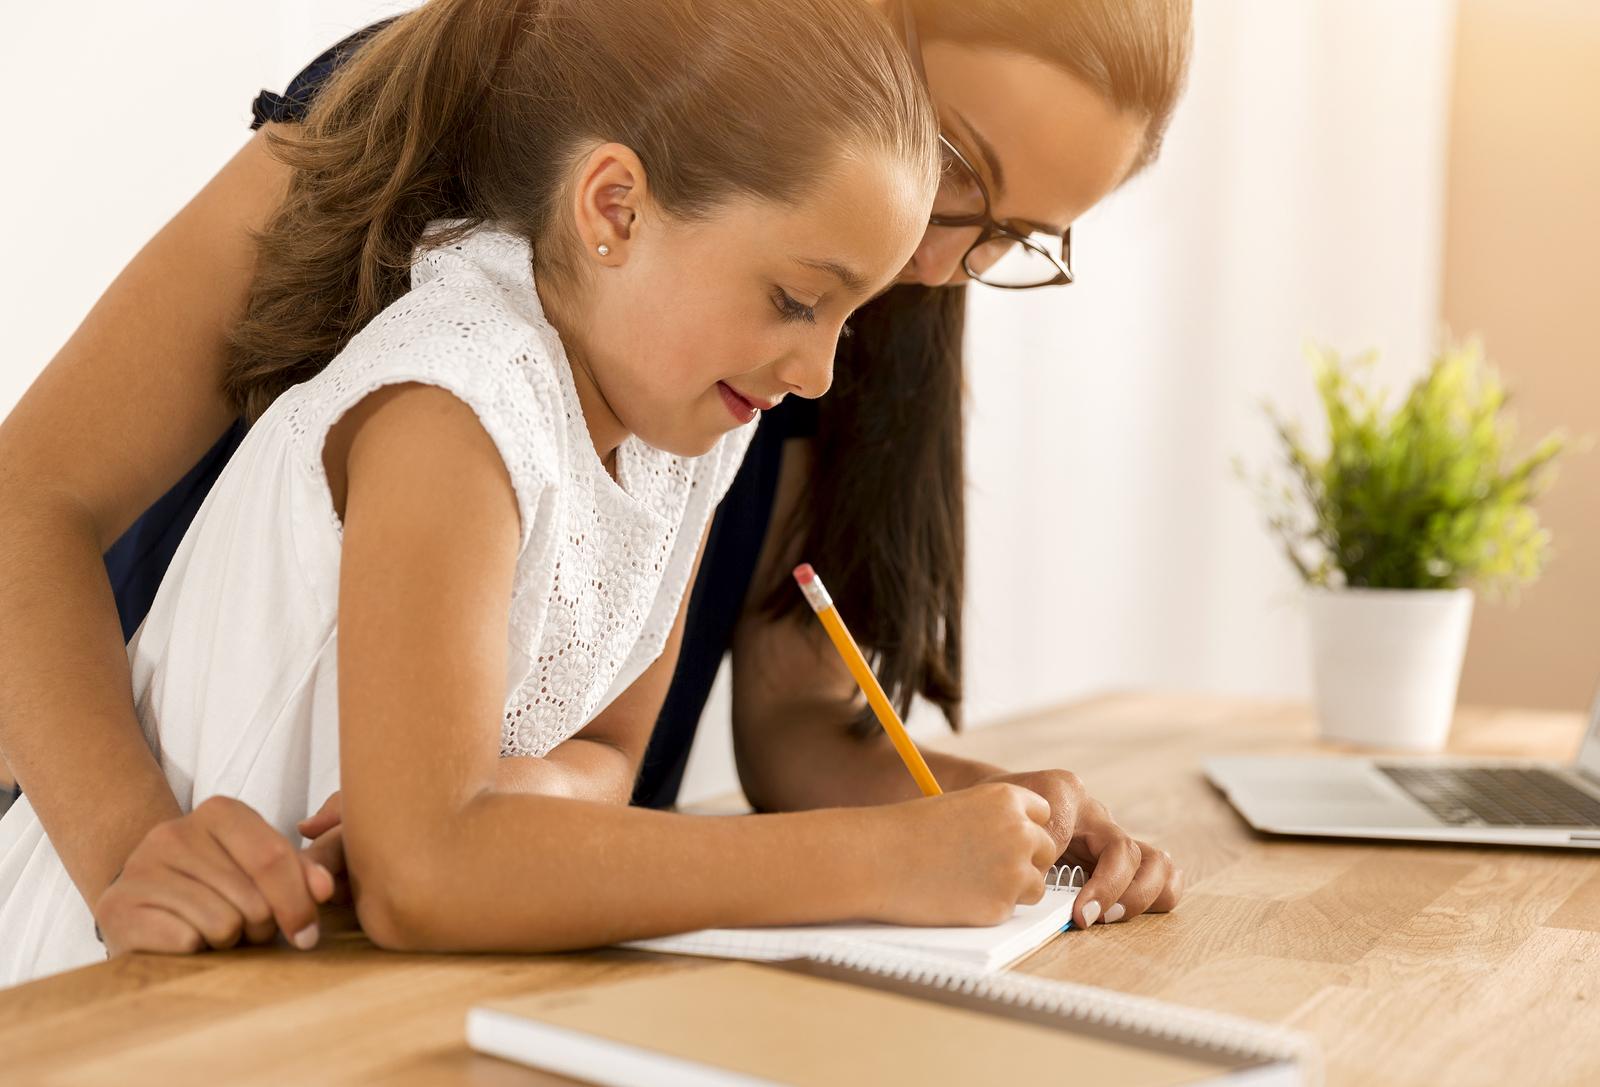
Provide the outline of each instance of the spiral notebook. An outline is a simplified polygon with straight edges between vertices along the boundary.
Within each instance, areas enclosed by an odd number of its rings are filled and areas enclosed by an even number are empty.
[[[1321,1081],[1321,1058],[1313,1041],[1295,1032],[1230,1016],[1090,987],[1012,974],[997,975],[932,956],[854,940],[835,939],[806,960],[776,964],[721,963],[586,988],[498,1001],[469,1011],[466,1034],[473,1049],[605,1087],[965,1087],[975,1084],[1100,1083],[1129,1087],[1183,1087],[1200,1084],[1234,1087],[1313,1087]]]
[[[1050,868],[1044,896],[1038,903],[1018,906],[1010,919],[998,925],[983,927],[918,927],[871,923],[851,923],[788,927],[702,930],[685,934],[630,942],[622,946],[658,952],[760,961],[779,961],[807,957],[834,938],[854,939],[938,956],[988,971],[998,971],[1031,953],[1070,926],[1073,903],[1084,879],[1083,870],[1075,865]]]

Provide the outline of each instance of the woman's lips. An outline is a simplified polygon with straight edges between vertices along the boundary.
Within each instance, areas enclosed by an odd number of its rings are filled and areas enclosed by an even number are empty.
[[[725,404],[736,419],[743,425],[754,419],[758,411],[771,409],[775,403],[757,400],[743,396],[726,383],[719,381],[717,387]]]

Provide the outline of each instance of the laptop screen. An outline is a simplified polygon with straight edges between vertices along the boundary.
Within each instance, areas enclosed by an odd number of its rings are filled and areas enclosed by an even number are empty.
[[[1597,690],[1595,698],[1591,706],[1589,725],[1576,759],[1577,768],[1588,777],[1595,780],[1600,780],[1600,690]]]

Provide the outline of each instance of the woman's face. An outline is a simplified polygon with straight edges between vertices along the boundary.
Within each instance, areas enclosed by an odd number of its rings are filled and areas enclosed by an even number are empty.
[[[1115,112],[1094,89],[1061,69],[1026,55],[931,40],[922,43],[929,87],[937,104],[944,133],[979,173],[989,191],[992,217],[1027,234],[1031,229],[1057,234],[1125,180],[1141,149],[1147,123],[1137,116]],[[966,282],[961,260],[978,236],[978,227],[957,228],[930,226],[897,280],[933,286]]]

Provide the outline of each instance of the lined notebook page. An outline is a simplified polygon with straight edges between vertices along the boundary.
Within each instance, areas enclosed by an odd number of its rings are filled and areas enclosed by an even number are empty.
[[[630,942],[622,946],[660,952],[763,961],[778,961],[810,956],[824,946],[825,941],[841,937],[927,953],[989,971],[1000,970],[1050,940],[1069,924],[1078,887],[1051,887],[1037,904],[1018,906],[1011,919],[993,927],[924,928],[871,923],[850,923],[808,926],[737,929],[710,929],[681,935]]]

